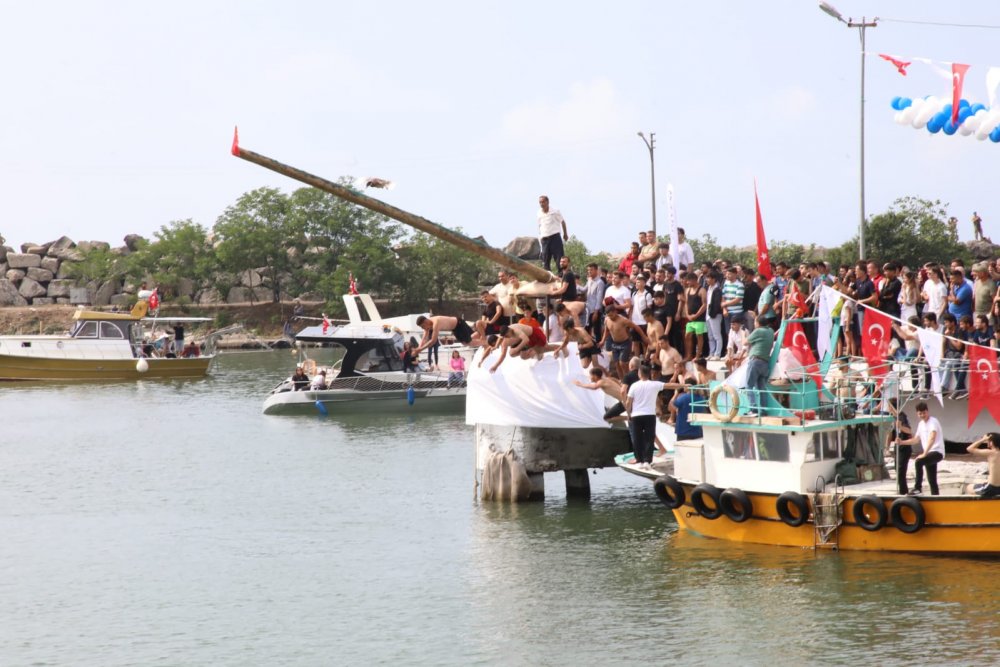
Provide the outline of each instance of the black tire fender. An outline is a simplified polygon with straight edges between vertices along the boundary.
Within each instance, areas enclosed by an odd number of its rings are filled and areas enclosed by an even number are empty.
[[[808,499],[802,494],[792,491],[788,491],[780,495],[776,500],[776,511],[780,519],[787,525],[791,527],[798,527],[807,522],[810,514]],[[797,512],[797,516],[791,511],[793,506]]]
[[[744,522],[753,517],[753,505],[747,493],[740,489],[736,488],[728,488],[720,494],[719,501],[719,505],[723,513],[728,518],[737,523]]]
[[[894,527],[904,533],[910,534],[918,532],[925,524],[926,518],[925,511],[919,499],[912,497],[899,497],[891,504],[889,512],[890,521]],[[914,520],[912,523],[908,522],[903,518],[902,511],[905,507],[914,513]]]
[[[876,531],[882,528],[886,524],[887,514],[885,506],[881,498],[873,495],[865,495],[855,498],[853,508],[853,517],[856,524],[865,530],[870,531]],[[866,511],[867,507],[876,514],[874,520],[868,518]]]
[[[697,513],[707,519],[712,520],[719,518],[722,514],[720,499],[721,491],[713,485],[706,483],[700,483],[691,491],[691,503]],[[706,494],[712,501],[715,507],[710,507],[705,501]]]
[[[682,506],[686,500],[684,488],[673,476],[664,475],[657,478],[654,482],[654,490],[661,503],[671,510],[676,509]]]

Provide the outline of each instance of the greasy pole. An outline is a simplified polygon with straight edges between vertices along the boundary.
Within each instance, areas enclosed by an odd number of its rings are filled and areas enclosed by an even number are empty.
[[[232,150],[233,155],[321,190],[368,209],[382,214],[496,263],[540,282],[547,283],[555,281],[555,276],[542,268],[474,239],[469,238],[431,221],[345,187],[239,146],[235,135]]]

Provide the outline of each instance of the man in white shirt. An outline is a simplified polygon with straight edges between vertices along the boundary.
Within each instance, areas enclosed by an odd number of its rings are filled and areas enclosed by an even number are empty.
[[[695,260],[692,247],[686,240],[686,235],[683,228],[678,228],[677,232],[678,238],[678,245],[676,254],[672,243],[669,251],[670,257],[677,256],[678,264],[675,268],[679,269],[683,266],[692,271],[695,269],[694,264]]]
[[[495,296],[498,303],[503,310],[502,323],[510,324],[517,320],[514,319],[516,300],[515,290],[511,284],[509,271],[501,268],[498,272],[498,278],[499,282],[488,291]]]
[[[930,416],[927,402],[919,402],[916,406],[916,413],[919,420],[913,436],[908,439],[897,439],[896,444],[901,445],[913,445],[918,444],[922,446],[923,452],[915,457],[915,485],[908,495],[920,495],[925,470],[932,495],[940,495],[937,480],[937,464],[944,459],[945,451],[943,432],[939,421],[935,418]]]
[[[604,295],[606,305],[608,296],[614,299],[614,304],[607,305],[614,305],[616,310],[623,315],[628,316],[632,304],[631,295],[631,291],[627,284],[627,276],[621,272],[616,272],[612,274],[612,285],[607,287]]]
[[[629,386],[625,406],[629,418],[635,458],[640,468],[647,470],[651,469],[654,448],[656,424],[656,403],[659,393],[666,388],[665,383],[650,380],[651,370],[649,364],[641,363],[638,368],[639,380]]]
[[[541,195],[539,199],[540,209],[537,216],[541,249],[541,257],[545,270],[550,271],[553,258],[558,266],[559,259],[565,255],[563,241],[568,241],[568,234],[565,220],[558,210],[550,210],[548,195]]]

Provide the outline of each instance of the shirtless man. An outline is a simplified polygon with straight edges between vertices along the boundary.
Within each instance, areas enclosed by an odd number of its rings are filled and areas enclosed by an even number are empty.
[[[985,459],[988,463],[988,475],[987,482],[980,484],[970,484],[966,486],[965,493],[974,494],[984,499],[991,499],[1000,497],[1000,433],[993,432],[986,434],[981,438],[968,446],[967,453],[979,459]],[[985,449],[980,447],[986,445]]]
[[[495,372],[500,365],[505,359],[509,352],[512,356],[518,356],[527,360],[533,352],[538,359],[542,358],[545,352],[554,350],[557,346],[548,344],[543,331],[539,326],[518,323],[501,328],[501,354],[499,359],[490,369],[491,373]]]
[[[600,350],[593,338],[585,329],[576,327],[575,319],[571,316],[567,316],[563,320],[564,338],[561,345],[554,352],[554,356],[558,356],[561,352],[568,357],[567,344],[572,341],[578,343],[578,352],[582,367],[587,369],[594,362],[595,367],[599,367],[592,357],[599,356]]]
[[[609,370],[614,372],[619,378],[624,377],[630,355],[631,346],[630,331],[635,331],[645,345],[649,345],[649,339],[644,331],[626,317],[621,315],[614,305],[610,305],[605,308],[605,331],[599,345],[603,346],[604,342],[610,335],[612,357]]]
[[[667,382],[681,382],[684,378],[686,367],[680,352],[675,348],[671,344],[669,335],[661,335],[657,342],[657,347],[654,362],[659,366],[660,372],[660,381]]]
[[[649,341],[655,342],[659,340],[661,336],[665,333],[663,324],[656,319],[652,308],[645,308],[641,314],[646,323],[646,331]]]
[[[473,331],[465,321],[457,317],[440,315],[427,317],[422,315],[416,319],[417,326],[424,330],[424,335],[418,347],[414,352],[415,355],[437,342],[441,331],[450,330],[458,341],[467,345],[471,344],[473,336]]]
[[[591,382],[586,384],[574,379],[573,384],[584,389],[604,391],[607,395],[616,400],[615,404],[606,410],[603,419],[611,423],[628,421],[622,401],[624,396],[622,384],[616,379],[604,373],[603,368],[595,367],[589,370]]]

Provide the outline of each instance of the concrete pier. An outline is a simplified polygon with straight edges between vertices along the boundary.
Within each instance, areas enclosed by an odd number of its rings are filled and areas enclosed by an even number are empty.
[[[531,500],[544,498],[544,473],[564,471],[568,498],[590,498],[589,469],[615,466],[614,456],[632,450],[627,429],[617,428],[543,428],[476,424],[477,471],[482,471],[484,463],[491,451],[503,452],[513,449],[519,461],[524,465],[532,484]]]

